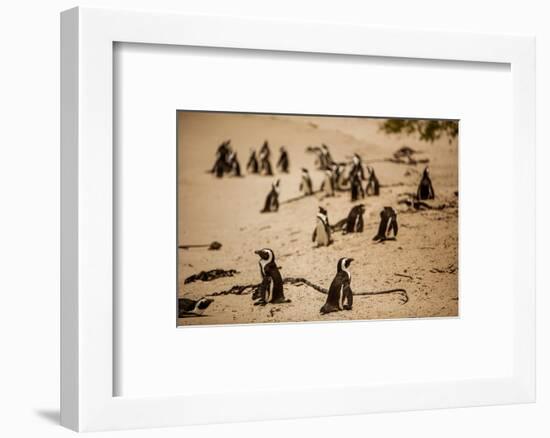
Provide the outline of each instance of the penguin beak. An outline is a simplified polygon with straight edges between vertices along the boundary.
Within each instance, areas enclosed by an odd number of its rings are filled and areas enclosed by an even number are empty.
[[[258,250],[254,251],[255,254],[260,255],[262,251],[261,250]]]
[[[355,260],[352,258],[348,258],[349,263],[353,262]]]

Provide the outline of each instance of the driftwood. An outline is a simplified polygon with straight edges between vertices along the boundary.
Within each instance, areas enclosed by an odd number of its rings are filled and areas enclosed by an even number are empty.
[[[353,292],[353,296],[367,296],[382,295],[394,293],[397,293],[402,304],[408,303],[409,299],[406,289],[398,288],[380,291]],[[261,283],[257,284],[241,285],[236,285],[229,289],[208,294],[207,296],[216,296],[233,294],[236,295],[243,295],[246,290],[254,291],[258,289]],[[329,290],[317,285],[302,277],[288,277],[283,279],[283,284],[306,285],[318,292],[327,295]]]
[[[197,274],[194,274],[186,278],[184,281],[185,284],[191,283],[197,281],[211,281],[219,278],[230,277],[234,276],[234,275],[240,273],[233,269],[228,270],[218,269],[214,269],[207,271],[202,271]]]

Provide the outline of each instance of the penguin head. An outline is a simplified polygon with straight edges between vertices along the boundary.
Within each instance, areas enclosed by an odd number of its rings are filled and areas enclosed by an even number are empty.
[[[430,175],[430,171],[428,166],[426,166],[423,173],[425,175],[423,176],[428,176]]]
[[[280,183],[280,179],[277,179],[275,183],[272,184],[272,188],[276,191],[278,192],[279,190]]]
[[[300,169],[302,170],[302,173],[307,174],[309,174],[307,169],[305,168]]]
[[[209,307],[209,306],[214,300],[210,298],[202,298],[196,303],[195,308],[195,309],[202,310],[204,310]]]
[[[354,153],[353,160],[354,163],[357,164],[361,161],[360,156],[356,153]]]
[[[328,151],[328,147],[327,145],[323,143],[322,145],[322,149],[325,151]]]
[[[347,270],[351,264],[351,262],[355,259],[351,258],[348,258],[344,257],[340,259],[339,258],[337,269],[338,272],[344,271],[348,271]]]
[[[327,216],[327,212],[328,214],[327,210],[320,206],[319,207],[319,213],[323,215]]]
[[[255,251],[255,255],[256,253],[261,259],[267,261],[265,262],[270,262],[274,261],[274,254],[272,250],[268,248],[265,248]]]
[[[359,210],[362,214],[364,213],[366,209],[365,204],[360,204],[357,206]]]

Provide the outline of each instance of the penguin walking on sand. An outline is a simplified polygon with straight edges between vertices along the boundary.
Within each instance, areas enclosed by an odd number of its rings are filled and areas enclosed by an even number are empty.
[[[380,186],[379,181],[377,177],[373,168],[371,167],[367,167],[368,175],[365,191],[366,196],[379,196],[380,192]]]
[[[363,216],[365,212],[365,204],[360,204],[353,207],[350,211],[347,218],[343,228],[344,233],[362,233],[364,229],[364,221]]]
[[[263,210],[261,211],[262,213],[271,212],[277,212],[279,207],[279,192],[280,180],[277,180],[274,184],[273,182],[271,189],[266,198]]]
[[[392,207],[384,207],[380,214],[380,222],[378,231],[377,235],[373,239],[374,241],[378,241],[382,242],[388,240],[395,240],[398,230],[397,215],[395,211]],[[391,231],[393,233],[393,237],[391,239],[389,236]]]
[[[330,197],[334,196],[334,185],[333,174],[331,170],[327,169],[325,172],[325,177],[321,185],[321,191],[324,193],[325,197]]]
[[[288,154],[285,147],[281,145],[280,151],[280,155],[279,159],[277,163],[277,167],[280,171],[284,173],[288,173],[289,171],[289,159]]]
[[[420,200],[435,199],[435,194],[430,177],[429,167],[425,167],[421,180],[418,187],[417,194],[417,199]]]
[[[188,316],[202,316],[204,312],[214,300],[209,298],[202,298],[198,300],[194,300],[186,298],[178,298],[178,317],[181,318]]]
[[[260,257],[259,263],[260,271],[262,277],[262,281],[259,287],[252,297],[255,301],[254,305],[265,305],[269,303],[277,304],[282,303],[289,303],[290,299],[285,299],[283,287],[283,282],[282,277],[275,261],[275,257],[273,252],[270,248],[265,248],[254,252]]]
[[[272,176],[273,174],[272,168],[270,160],[270,154],[271,154],[267,140],[265,140],[260,150],[259,155],[260,160],[259,165],[259,173],[268,176]]]
[[[312,241],[316,243],[318,247],[323,246],[328,246],[332,242],[331,237],[331,230],[328,218],[327,210],[322,207],[319,207],[319,211],[316,218],[316,225],[312,237]]]
[[[252,174],[257,174],[259,171],[259,166],[258,161],[256,156],[256,152],[255,150],[251,150],[250,156],[246,167],[247,171]]]
[[[308,170],[306,168],[302,168],[302,172],[300,185],[299,189],[301,193],[302,191],[303,196],[309,196],[313,194],[313,190],[312,183]]]
[[[337,268],[337,272],[331,284],[329,289],[326,303],[321,307],[320,312],[322,314],[345,310],[352,310],[353,300],[353,293],[351,287],[351,274],[349,270],[350,265],[353,260],[352,258],[342,258],[338,261]]]

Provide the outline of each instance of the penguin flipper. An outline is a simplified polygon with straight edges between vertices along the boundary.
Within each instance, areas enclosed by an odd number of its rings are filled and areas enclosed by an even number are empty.
[[[315,227],[312,237],[312,242],[315,242],[317,235],[317,227]]]

